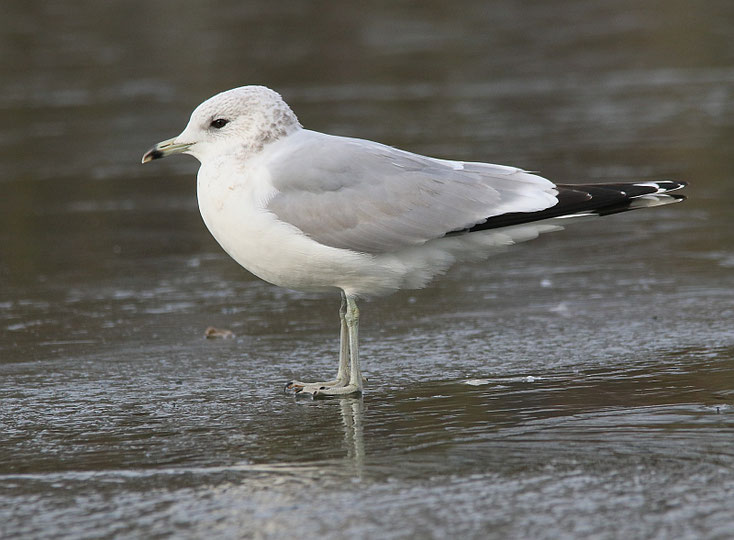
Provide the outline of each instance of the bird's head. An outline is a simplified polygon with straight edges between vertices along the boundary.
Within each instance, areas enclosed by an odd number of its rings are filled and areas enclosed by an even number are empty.
[[[263,86],[244,86],[220,93],[203,102],[193,112],[187,126],[180,135],[157,144],[145,153],[142,159],[142,163],[180,153],[190,154],[203,163],[211,154],[222,155],[230,152],[245,157],[258,152],[268,143],[287,135],[301,126],[295,115],[278,93]]]

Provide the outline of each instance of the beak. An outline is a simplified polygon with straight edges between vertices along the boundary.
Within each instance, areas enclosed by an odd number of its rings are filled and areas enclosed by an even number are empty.
[[[194,143],[177,143],[174,138],[168,140],[160,142],[147,151],[142,158],[142,163],[144,164],[150,161],[168,156],[174,154],[182,153],[189,149]]]

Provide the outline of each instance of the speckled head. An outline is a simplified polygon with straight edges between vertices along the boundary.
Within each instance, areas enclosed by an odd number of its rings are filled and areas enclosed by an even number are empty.
[[[186,153],[192,155],[202,162],[216,155],[235,154],[240,157],[248,157],[257,153],[269,143],[289,134],[300,128],[297,117],[277,92],[262,86],[244,86],[220,93],[206,100],[195,109],[188,124],[182,133],[176,137],[160,143],[147,152],[143,158],[143,163],[175,153]]]

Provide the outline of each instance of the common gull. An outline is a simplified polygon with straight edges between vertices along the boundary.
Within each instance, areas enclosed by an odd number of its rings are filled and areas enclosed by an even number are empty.
[[[143,163],[178,153],[190,154],[200,161],[197,182],[198,205],[206,226],[225,251],[244,268],[269,283],[292,289],[310,291],[339,290],[341,295],[339,368],[335,380],[309,383],[292,380],[285,387],[303,395],[324,396],[358,394],[364,389],[358,350],[359,298],[386,295],[400,289],[419,289],[457,262],[481,260],[510,245],[535,238],[542,233],[560,230],[568,223],[643,207],[659,206],[684,200],[683,196],[669,193],[685,186],[684,182],[667,181],[571,185],[558,184],[516,167],[431,158],[367,140],[329,135],[305,129],[278,93],[263,86],[246,86],[219,93],[196,107],[182,134],[153,146],[143,157]]]

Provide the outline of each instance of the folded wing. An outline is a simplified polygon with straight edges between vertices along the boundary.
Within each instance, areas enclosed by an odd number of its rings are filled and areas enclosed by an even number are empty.
[[[375,254],[384,253],[422,244],[453,232],[471,230],[498,215],[541,212],[558,204],[557,191],[553,183],[543,178],[516,168],[488,164],[440,160],[417,155],[365,140],[331,136],[304,130],[276,144],[266,164],[275,192],[266,207],[279,219],[296,227],[317,242],[334,247]]]

